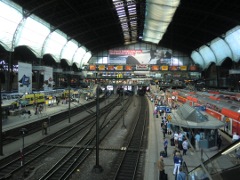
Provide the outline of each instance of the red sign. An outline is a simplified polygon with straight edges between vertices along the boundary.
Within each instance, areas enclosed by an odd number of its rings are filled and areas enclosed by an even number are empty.
[[[170,68],[169,66],[170,70],[174,71],[178,70],[178,66],[170,66]]]
[[[125,68],[125,70],[130,71],[132,70],[132,66],[128,65],[126,65]]]
[[[114,66],[112,65],[108,65],[108,70],[114,70]]]

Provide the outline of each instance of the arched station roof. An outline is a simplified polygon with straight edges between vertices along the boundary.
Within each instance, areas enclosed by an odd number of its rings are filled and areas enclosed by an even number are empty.
[[[0,0],[0,44],[8,51],[13,51],[15,47],[23,45],[27,46],[37,57],[42,57],[46,54],[50,54],[58,63],[62,59],[66,59],[69,65],[76,64],[79,68],[90,59],[93,53],[111,49],[117,47],[140,42],[147,42],[188,54],[192,58],[195,63],[199,64],[202,68],[206,68],[213,62],[219,65],[227,58],[231,58],[233,61],[238,62],[240,57],[240,38],[239,34],[240,6],[238,0],[222,0],[218,1],[214,0],[196,0],[192,1],[186,0],[81,0],[33,0],[29,1],[23,0]]]

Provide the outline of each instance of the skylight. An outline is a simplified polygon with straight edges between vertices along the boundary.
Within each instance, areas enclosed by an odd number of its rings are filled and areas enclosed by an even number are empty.
[[[146,0],[146,5],[145,22],[143,34],[143,39],[144,41],[151,42],[157,44],[159,43],[167,29],[168,26],[171,21],[174,14],[180,2],[180,0]]]
[[[123,32],[125,46],[127,44],[135,43],[137,38],[138,33],[136,32],[137,30],[137,17],[136,2],[133,0],[113,0],[113,2],[114,6],[119,18]]]

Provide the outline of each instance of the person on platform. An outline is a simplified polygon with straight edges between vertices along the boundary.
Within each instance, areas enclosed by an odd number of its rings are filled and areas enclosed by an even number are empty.
[[[177,180],[186,180],[186,174],[182,171],[182,167],[179,168],[179,173],[177,175]]]
[[[174,143],[177,148],[178,146],[178,134],[175,130],[174,137]]]
[[[182,149],[183,135],[180,131],[179,131],[178,136],[178,147],[181,151]]]
[[[168,142],[168,141],[165,137],[164,140],[164,150],[166,154],[166,158],[168,156],[167,154]]]
[[[239,138],[239,137],[237,133],[235,132],[234,131],[232,138],[232,142],[234,142],[240,139]]]
[[[43,135],[47,135],[47,129],[48,125],[46,121],[45,120],[42,124],[42,133]]]
[[[217,142],[218,150],[220,150],[222,143],[222,138],[220,134],[217,138]]]
[[[195,147],[198,152],[199,148],[200,136],[199,132],[198,131],[197,134],[195,136]]]
[[[179,173],[179,169],[182,164],[183,160],[181,155],[180,152],[176,152],[176,153],[173,159],[174,161],[174,168],[173,173],[174,175]]]
[[[183,151],[183,155],[186,155],[186,153],[188,149],[189,146],[188,143],[187,139],[185,138],[182,144]]]
[[[164,173],[164,168],[165,164],[164,166],[163,156],[160,156],[160,158],[157,163],[158,168],[159,172],[159,180],[163,180],[164,176],[165,171]]]

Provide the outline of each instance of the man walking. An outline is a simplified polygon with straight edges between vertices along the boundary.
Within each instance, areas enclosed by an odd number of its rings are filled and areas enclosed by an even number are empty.
[[[164,140],[164,150],[167,158],[168,155],[167,155],[168,141],[165,137]]]
[[[163,156],[160,156],[160,160],[159,158],[157,165],[159,170],[159,180],[163,180],[165,172],[164,171],[164,165]]]
[[[188,149],[188,143],[187,139],[184,139],[183,144],[182,142],[183,151],[183,155],[186,155],[186,153]]]

